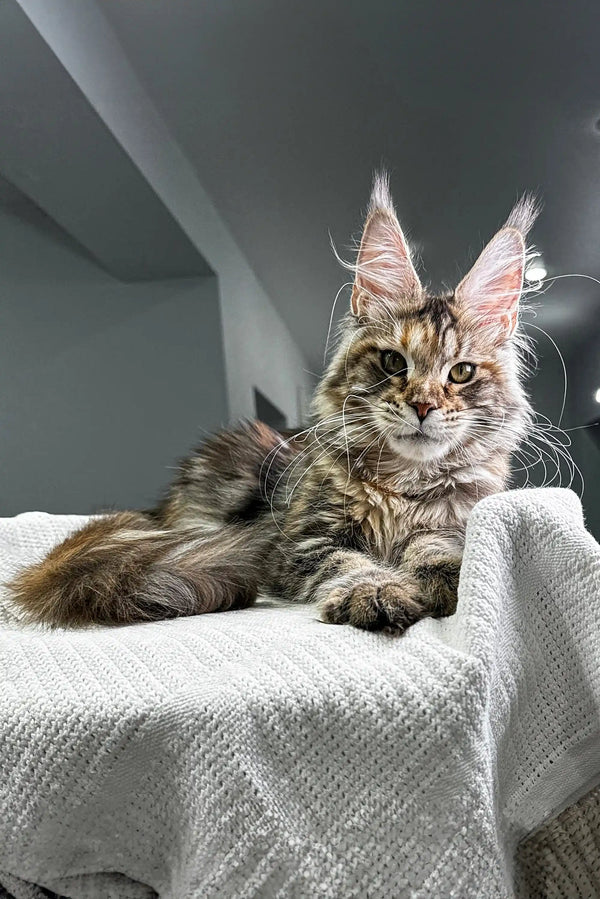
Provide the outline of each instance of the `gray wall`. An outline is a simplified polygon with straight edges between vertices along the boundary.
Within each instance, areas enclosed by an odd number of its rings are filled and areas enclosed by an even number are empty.
[[[570,353],[566,353],[565,342],[558,334],[553,334],[554,339],[564,359],[567,372],[567,397],[562,423],[565,434],[560,439],[580,471],[575,473],[571,487],[582,499],[587,525],[596,538],[600,540],[600,443],[596,443],[592,437],[593,429],[587,426],[600,416],[600,406],[594,401],[594,392],[600,385],[600,355],[597,350],[599,336],[594,336],[583,340]],[[534,409],[551,420],[554,425],[559,424],[564,388],[564,372],[557,350],[546,335],[530,331],[535,338],[538,368],[527,384]],[[551,486],[567,486],[569,475],[567,467],[563,463],[560,482],[556,482]],[[531,475],[535,484],[541,484],[545,474],[539,465]],[[548,471],[554,473],[552,464],[548,462]]]
[[[600,405],[595,401],[594,394],[600,387],[600,354],[599,349],[600,331],[596,329],[584,338],[568,360],[569,382],[569,426],[578,429],[569,432],[573,442],[572,455],[581,469],[585,483],[583,502],[588,527],[600,542],[600,427],[592,423],[600,419]]]
[[[68,0],[20,0],[20,5],[69,75],[69,82],[80,91],[116,141],[219,280],[229,412],[233,420],[255,415],[254,390],[255,386],[282,411],[291,426],[299,423],[299,406],[305,404],[314,382],[303,353],[225,224],[203,183],[202,166],[193,166],[152,101],[104,15],[101,4]],[[75,158],[80,166],[79,150],[86,145],[86,135],[73,136],[65,146],[60,135],[54,139],[61,143],[59,155],[40,129],[44,118],[28,115],[28,124],[37,155],[46,162],[45,150],[49,142],[53,157]],[[110,229],[114,218],[107,204],[89,221],[84,201],[80,201],[80,216],[90,233]],[[61,170],[60,189],[71,199],[96,182],[94,178],[73,179],[68,166]],[[35,94],[39,91],[36,75],[27,64],[20,75]],[[35,160],[27,159],[28,187],[46,172],[28,171],[35,168]],[[297,303],[305,309],[311,292],[307,288],[297,294]],[[202,130],[202,122],[194,111],[192,117],[199,134]],[[75,124],[82,128],[86,124],[75,114]],[[119,183],[120,175],[115,169],[113,183]],[[334,297],[326,297],[325,302],[328,309]],[[124,209],[122,215],[132,215],[132,209]]]
[[[3,253],[0,274],[0,515],[6,516],[33,509],[85,513],[104,507],[141,507],[151,504],[173,475],[171,468],[204,433],[227,423],[228,415],[217,281],[213,278],[125,284],[106,274],[47,219],[25,205],[19,211],[0,210],[0,245]]]

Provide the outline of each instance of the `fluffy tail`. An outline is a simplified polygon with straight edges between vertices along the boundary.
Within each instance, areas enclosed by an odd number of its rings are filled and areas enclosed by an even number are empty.
[[[211,533],[203,533],[196,529],[172,531],[162,529],[145,514],[126,512],[95,520],[60,544],[41,562],[22,571],[11,583],[14,600],[21,606],[29,620],[57,627],[82,626],[96,623],[115,624],[154,620],[247,606],[254,601],[258,589],[259,571],[264,554],[261,550],[261,539],[252,528],[238,525],[225,526]]]

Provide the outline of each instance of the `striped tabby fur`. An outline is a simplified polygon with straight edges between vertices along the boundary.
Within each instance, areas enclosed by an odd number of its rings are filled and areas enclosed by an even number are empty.
[[[510,456],[524,433],[531,412],[521,385],[517,312],[525,261],[525,237],[535,215],[530,200],[522,201],[453,294],[431,295],[421,286],[393,207],[385,177],[377,177],[357,261],[350,310],[342,326],[338,348],[315,393],[312,427],[288,440],[257,421],[217,436],[185,461],[166,499],[152,512],[126,512],[97,519],[56,547],[41,563],[22,572],[12,584],[14,599],[31,619],[55,626],[125,623],[248,606],[260,590],[290,600],[316,602],[324,621],[351,624],[365,629],[401,632],[422,616],[451,614],[454,610],[467,517],[478,499],[505,488]]]

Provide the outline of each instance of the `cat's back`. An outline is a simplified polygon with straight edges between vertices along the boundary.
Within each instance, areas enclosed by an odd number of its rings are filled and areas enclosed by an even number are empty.
[[[232,429],[226,429],[211,437],[180,464],[179,470],[166,498],[154,513],[167,526],[181,528],[202,526],[212,530],[235,521],[250,524],[277,506],[277,492],[284,471],[293,461],[297,452],[293,441],[260,421],[251,421]]]

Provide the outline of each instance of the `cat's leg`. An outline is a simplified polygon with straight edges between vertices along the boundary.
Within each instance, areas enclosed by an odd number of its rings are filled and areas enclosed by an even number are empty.
[[[400,567],[415,578],[419,583],[421,601],[428,614],[434,617],[441,617],[453,614],[456,609],[458,585],[464,545],[464,536],[459,532],[434,532],[416,534],[403,548]]]
[[[417,620],[429,613],[421,598],[421,583],[416,575],[409,570],[380,563],[363,551],[351,548],[349,539],[304,535],[296,544],[294,551],[287,554],[283,590],[285,594],[299,600],[317,603],[323,621],[340,624],[347,623],[368,630],[385,630],[401,632]]]
[[[287,586],[298,599],[317,603],[323,621],[334,623],[348,623],[360,628],[401,633],[422,617],[449,615],[455,610],[462,546],[461,537],[427,533],[416,536],[403,547],[394,565],[387,565],[375,560],[365,552],[350,548],[339,540],[307,536],[298,542],[287,563]]]
[[[381,565],[358,553],[358,558],[348,558],[348,553],[344,559],[334,556],[331,560],[337,571],[323,581],[315,596],[323,620],[332,623],[348,623],[363,629],[402,632],[426,614],[426,609],[421,600],[420,582],[412,573],[402,568],[394,568]]]

